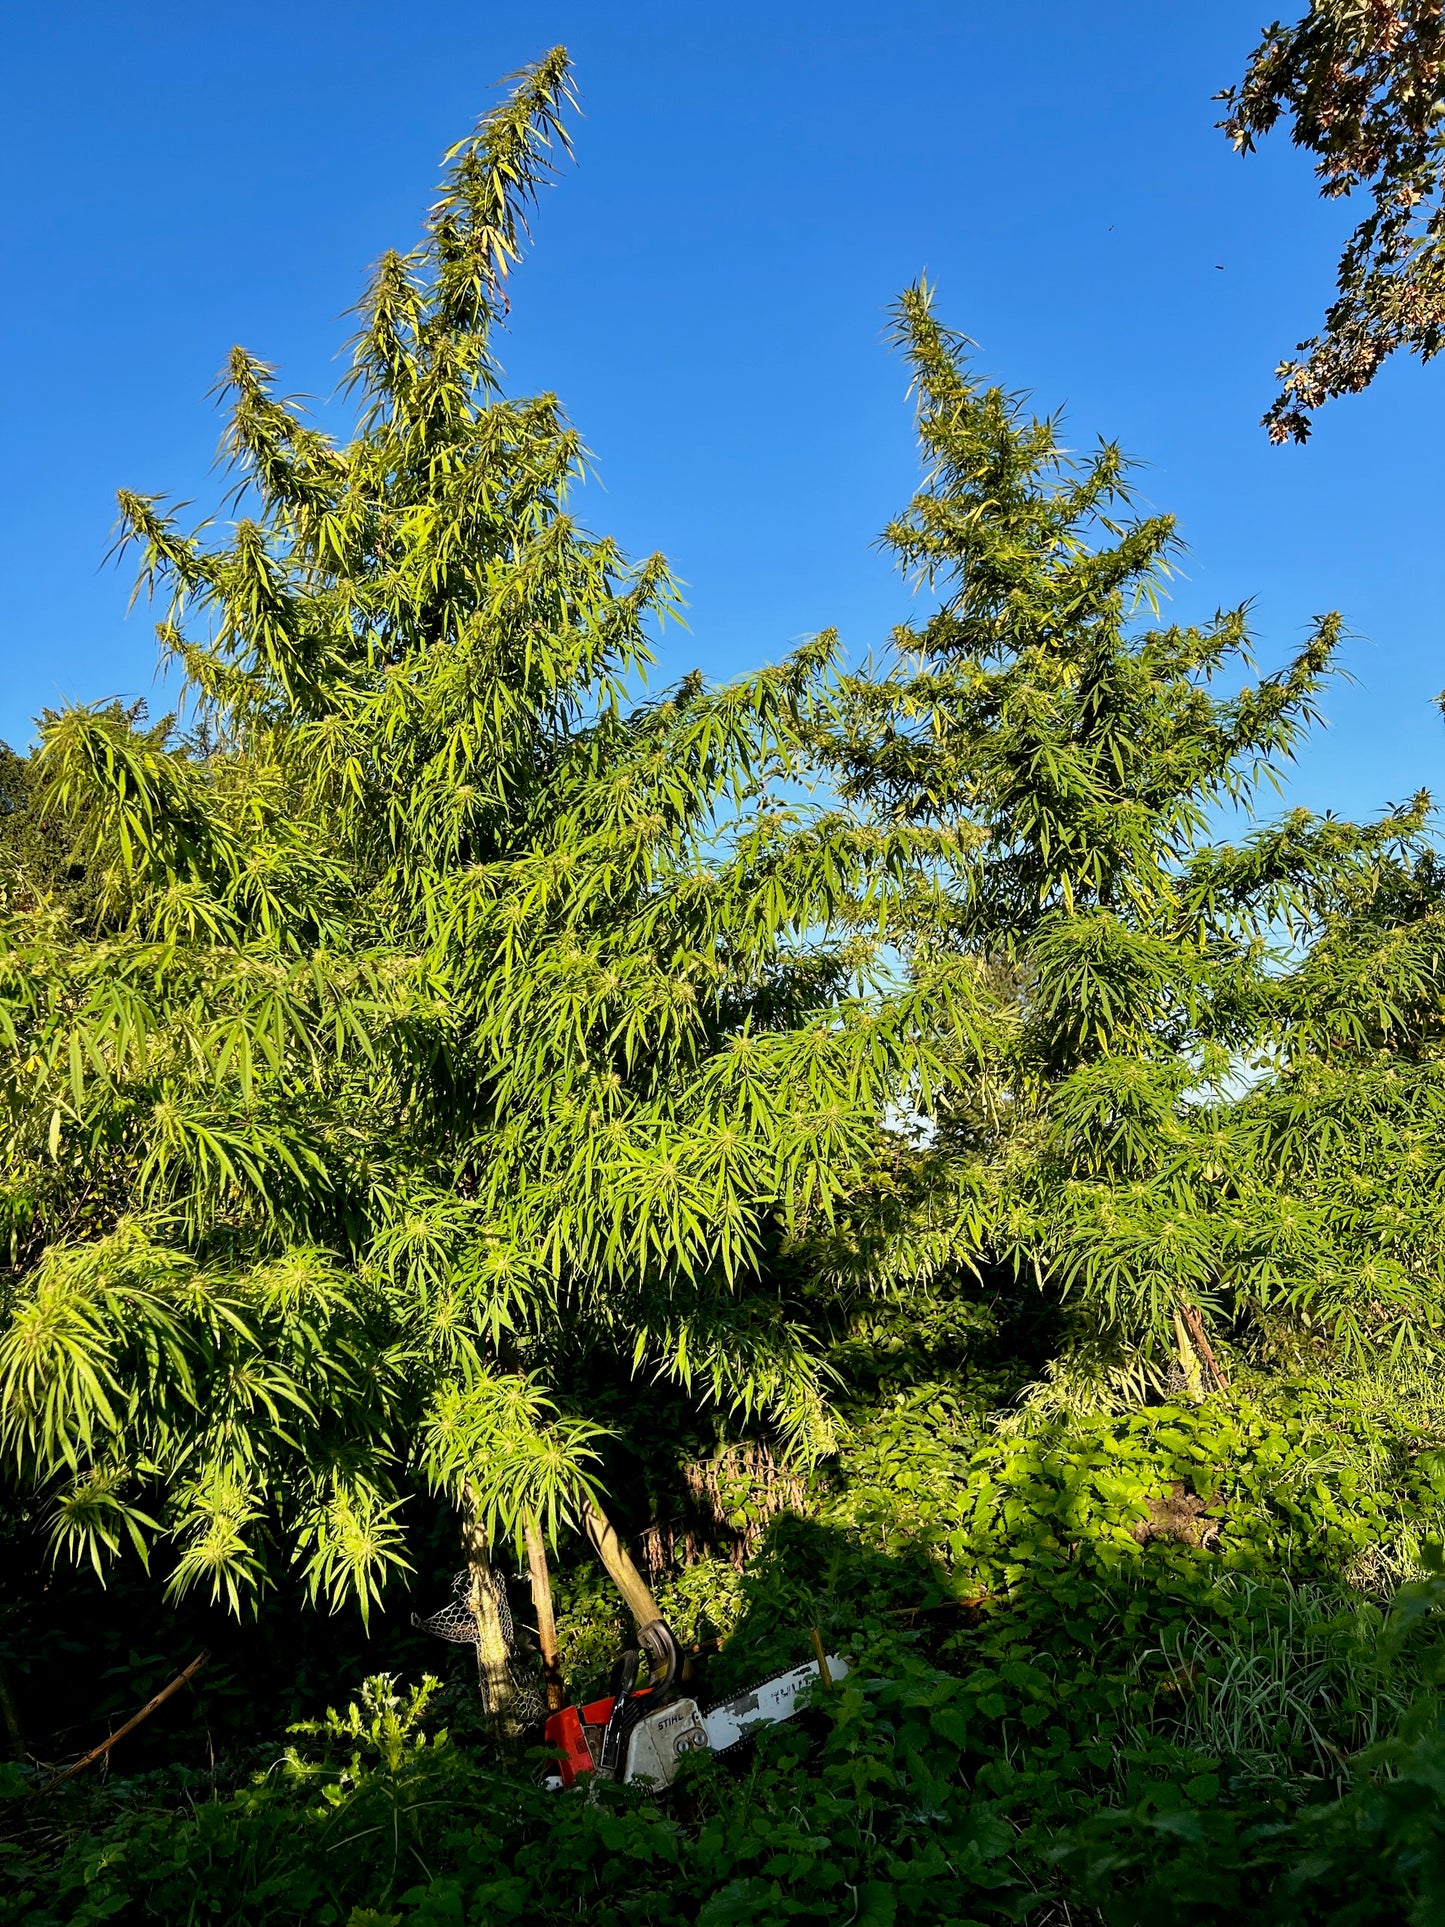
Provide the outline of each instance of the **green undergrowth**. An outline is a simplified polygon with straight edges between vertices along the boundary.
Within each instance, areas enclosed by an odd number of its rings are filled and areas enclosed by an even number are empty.
[[[739,1757],[698,1763],[666,1796],[614,1789],[553,1795],[427,1726],[426,1691],[369,1681],[358,1704],[301,1735],[249,1784],[222,1798],[200,1798],[175,1774],[134,1783],[87,1795],[89,1825],[68,1832],[56,1812],[17,1827],[1,1920],[39,1927],[68,1922],[350,1923],[350,1927],[423,1927],[504,1920],[701,1923],[857,1920],[890,1923],[1061,1919],[1064,1897],[1110,1920],[1421,1920],[1445,1834],[1439,1784],[1445,1741],[1435,1698],[1408,1708],[1427,1660],[1393,1650],[1384,1615],[1352,1613],[1317,1596],[1228,1584],[1214,1602],[1213,1641],[1228,1627],[1309,1664],[1324,1683],[1300,1726],[1284,1721],[1266,1737],[1280,1770],[1261,1776],[1255,1756],[1229,1757],[1230,1721],[1192,1722],[1153,1635],[1164,1618],[1187,1641],[1203,1626],[1199,1604],[1085,1571],[946,1639],[937,1658],[917,1631],[888,1630],[883,1609],[860,1625],[857,1670],[799,1721]],[[1351,1763],[1344,1752],[1389,1712],[1383,1741]],[[1234,1684],[1221,1669],[1206,1715],[1227,1713]],[[1216,1648],[1200,1639],[1193,1662],[1208,1672]],[[773,1593],[766,1571],[757,1579],[760,1611]]]
[[[979,1422],[942,1386],[921,1386],[866,1417],[846,1458],[846,1477],[822,1508],[828,1517],[857,1525],[881,1544],[926,1545],[971,1582],[986,1588],[1009,1585],[1086,1541],[1103,1557],[1129,1564],[1150,1511],[1176,1485],[1200,1501],[1218,1530],[1216,1563],[1230,1570],[1347,1575],[1361,1581],[1410,1576],[1423,1541],[1445,1527],[1445,1409],[1438,1398],[1391,1412],[1369,1383],[1329,1386],[1304,1380],[1117,1414],[1011,1417],[1000,1424]]]
[[[727,1759],[695,1762],[675,1789],[548,1793],[536,1783],[541,1759],[503,1769],[459,1689],[380,1676],[352,1690],[350,1708],[277,1737],[219,1779],[198,1763],[46,1793],[11,1768],[3,1927],[108,1921],[430,1927],[456,1922],[873,1922],[1423,1922],[1440,1918],[1445,1864],[1445,1735],[1429,1617],[1445,1597],[1438,1569],[1397,1586],[1438,1506],[1435,1434],[1426,1407],[1387,1434],[1364,1392],[1304,1384],[1122,1414],[989,1421],[937,1390],[857,1413],[849,1450],[792,1513],[774,1518],[742,1571],[722,1557],[701,1558],[662,1587],[662,1603],[689,1644],[724,1636],[698,1692],[718,1694],[804,1657],[813,1625],[854,1669],[798,1721]],[[564,1651],[579,1695],[597,1685],[622,1630],[607,1589],[583,1566],[558,1574]]]

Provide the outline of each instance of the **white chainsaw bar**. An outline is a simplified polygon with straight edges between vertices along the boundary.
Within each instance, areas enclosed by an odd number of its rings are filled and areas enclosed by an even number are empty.
[[[760,1728],[790,1719],[803,1696],[821,1675],[815,1659],[733,1697],[701,1714],[694,1700],[678,1698],[640,1720],[630,1735],[622,1777],[624,1781],[645,1780],[660,1787],[671,1784],[682,1758],[691,1751],[706,1750],[720,1753],[744,1741]],[[829,1681],[840,1681],[849,1674],[849,1663],[835,1655],[826,1656]]]
[[[715,1706],[701,1718],[711,1750],[720,1752],[742,1741],[759,1725],[784,1721],[792,1716],[804,1694],[819,1678],[819,1662],[812,1660]],[[846,1678],[850,1670],[846,1660],[830,1654],[826,1661],[830,1683]]]

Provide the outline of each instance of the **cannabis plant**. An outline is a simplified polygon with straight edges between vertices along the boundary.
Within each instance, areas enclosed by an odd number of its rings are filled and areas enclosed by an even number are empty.
[[[957,957],[999,988],[984,1078],[954,1080],[914,1161],[911,1199],[869,1257],[904,1282],[999,1264],[1045,1287],[1070,1313],[1075,1345],[1136,1385],[1174,1370],[1198,1393],[1223,1385],[1225,1340],[1268,1354],[1347,1356],[1434,1342],[1444,1255],[1432,1201],[1445,1171],[1438,1096],[1442,972],[1437,879],[1424,794],[1364,827],[1294,809],[1271,823],[1257,809],[1315,714],[1340,641],[1340,619],[1325,616],[1281,671],[1250,681],[1248,609],[1224,611],[1200,626],[1160,623],[1161,600],[1179,543],[1171,517],[1136,512],[1127,462],[1112,443],[1079,457],[1020,397],[980,380],[922,284],[901,300],[897,333],[914,378],[927,481],[885,537],[905,569],[943,598],[927,620],[899,628],[883,670],[845,678],[839,712],[816,735],[844,799],[878,825],[920,824],[951,835],[956,853],[932,893],[916,892],[903,949],[914,968]]]
[[[480,1524],[535,1537],[583,1519],[609,1544],[579,1358],[613,1379],[663,1373],[701,1402],[764,1417],[806,1454],[830,1439],[815,1347],[778,1280],[787,1255],[872,1182],[900,1095],[923,1095],[984,1048],[983,1007],[970,967],[944,952],[897,981],[894,940],[950,835],[854,819],[795,784],[803,742],[831,702],[829,638],[725,688],[691,675],[654,696],[644,678],[677,590],[659,557],[632,564],[569,511],[585,452],[555,398],[506,396],[493,347],[534,199],[566,146],[567,61],[559,50],[541,60],[454,150],[419,245],[381,257],[361,302],[345,392],[356,426],[342,437],[305,418],[262,361],[235,349],[221,381],[232,520],[185,529],[161,499],[121,493],[121,543],[160,608],[159,641],[181,682],[177,710],[157,722],[109,706],[47,716],[33,767],[35,806],[86,890],[67,894],[25,854],[3,962],[11,1261],[1,1358],[10,1467],[51,1495],[58,1550],[95,1558],[164,1541],[174,1590],[203,1580],[237,1604],[289,1556],[332,1601],[369,1599],[406,1561],[404,1494],[414,1472],[457,1500],[480,1560]]]

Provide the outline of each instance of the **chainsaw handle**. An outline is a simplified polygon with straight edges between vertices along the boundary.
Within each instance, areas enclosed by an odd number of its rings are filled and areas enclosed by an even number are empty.
[[[640,1693],[634,1694],[642,1654],[633,1649],[621,1655],[613,1679],[613,1705],[604,1730],[598,1768],[612,1777],[621,1779],[626,1763],[627,1740],[640,1719],[675,1697],[681,1662],[676,1640],[667,1622],[659,1617],[645,1623],[639,1630],[638,1639],[649,1665],[649,1685]]]
[[[640,1663],[640,1653],[634,1649],[621,1655],[613,1672],[613,1704],[604,1731],[598,1763],[600,1771],[614,1778],[618,1777],[624,1741],[637,1716],[631,1696],[635,1686]]]
[[[674,1634],[666,1621],[659,1617],[641,1626],[638,1635],[639,1641],[648,1658],[649,1666],[648,1688],[650,1704],[655,1707],[674,1694],[681,1666],[681,1659]]]

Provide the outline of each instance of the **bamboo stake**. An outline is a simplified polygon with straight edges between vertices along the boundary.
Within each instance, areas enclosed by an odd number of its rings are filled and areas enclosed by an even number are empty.
[[[545,1545],[536,1516],[528,1515],[524,1527],[532,1598],[536,1619],[548,1712],[555,1712],[563,1706],[564,1695],[552,1594]]]
[[[1229,1390],[1228,1381],[1213,1350],[1204,1327],[1201,1315],[1195,1306],[1184,1306],[1183,1318],[1193,1343],[1207,1365],[1214,1379],[1216,1390]]]
[[[185,1669],[155,1695],[128,1721],[118,1730],[52,1779],[43,1790],[48,1792],[109,1752],[112,1747],[136,1728],[192,1678],[204,1665],[211,1655],[204,1649]]]
[[[833,1682],[825,1648],[819,1628],[814,1624],[809,1630],[811,1643],[819,1670],[819,1678],[824,1689],[831,1691]]]

